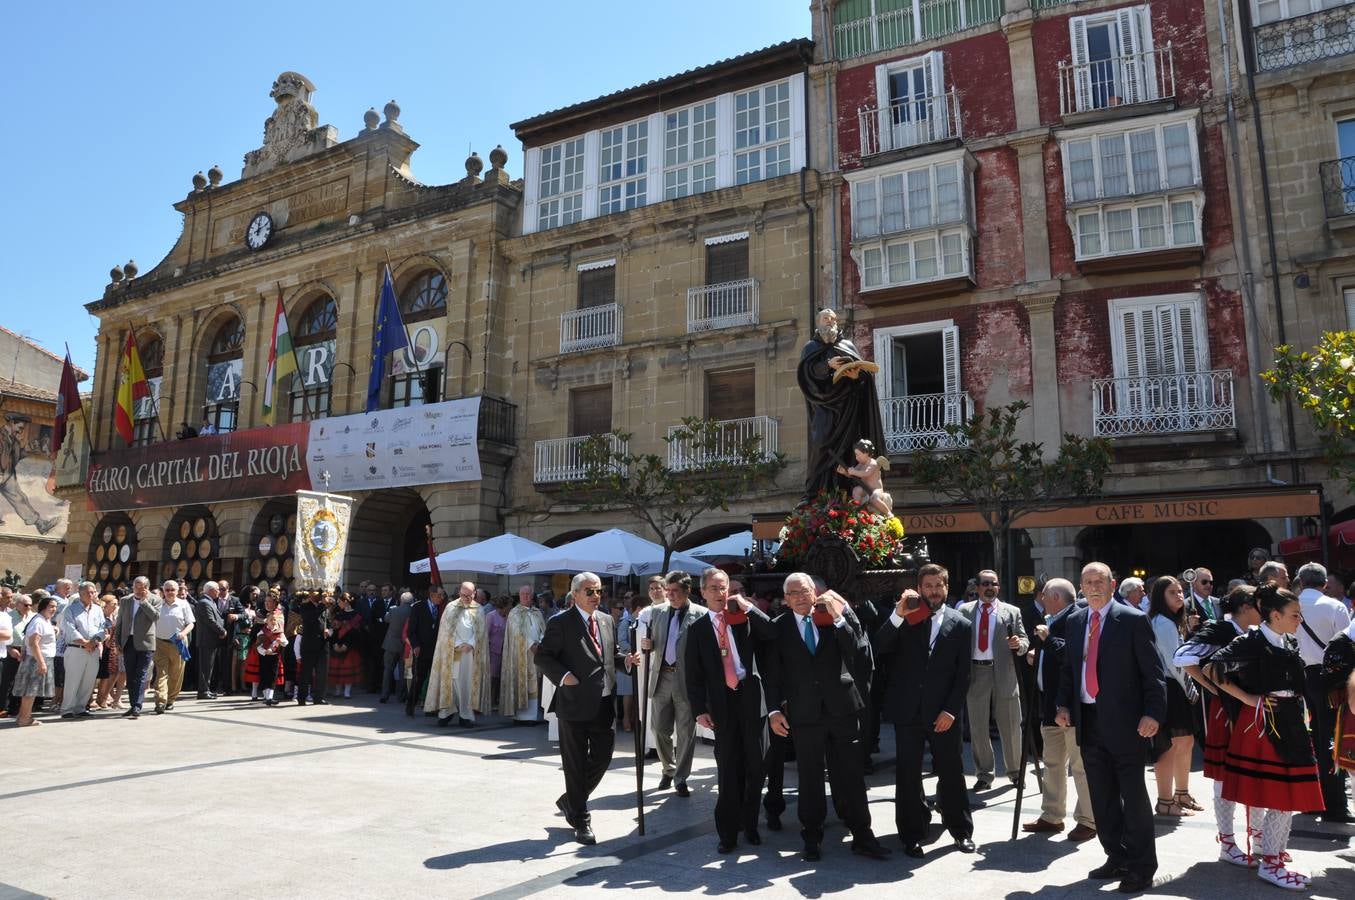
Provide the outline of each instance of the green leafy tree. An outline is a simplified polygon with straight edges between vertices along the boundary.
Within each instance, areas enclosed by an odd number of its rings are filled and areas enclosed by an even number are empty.
[[[717,509],[727,512],[730,502],[772,484],[786,465],[783,454],[766,451],[757,434],[741,434],[727,424],[689,417],[666,438],[674,464],[655,454],[634,454],[628,450],[629,433],[615,431],[590,437],[581,448],[584,477],[565,486],[561,499],[591,511],[620,510],[637,522],[664,548],[663,569],[667,571],[675,545],[690,532],[695,521],[704,513]]]
[[[1289,396],[1307,414],[1317,432],[1334,477],[1345,479],[1351,491],[1355,491],[1355,408],[1355,331],[1326,332],[1319,344],[1310,351],[1298,352],[1288,344],[1277,347],[1274,368],[1260,374],[1272,397],[1277,402]]]
[[[963,425],[948,425],[949,444],[960,449],[937,453],[934,446],[912,456],[912,473],[915,480],[943,499],[972,504],[984,520],[993,544],[995,567],[1009,591],[1014,588],[1008,541],[1013,523],[1023,516],[1041,510],[1056,508],[1075,498],[1099,495],[1111,461],[1109,442],[1065,433],[1057,457],[1045,462],[1041,442],[1019,442],[1016,435],[1019,419],[1030,404],[1020,400],[1010,404],[992,407]]]

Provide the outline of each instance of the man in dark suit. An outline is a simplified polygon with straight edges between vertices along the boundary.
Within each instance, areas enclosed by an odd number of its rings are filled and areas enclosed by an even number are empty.
[[[1098,835],[1108,861],[1090,872],[1089,879],[1110,880],[1120,877],[1119,891],[1132,894],[1150,887],[1157,867],[1153,815],[1143,775],[1152,740],[1166,714],[1165,671],[1155,648],[1151,626],[1143,612],[1112,600],[1115,586],[1108,565],[1095,561],[1083,567],[1080,585],[1089,605],[1070,614],[1064,629],[1067,645],[1061,672],[1056,720],[1059,727],[1075,726],[1089,785]]]
[[[416,702],[420,702],[420,695],[427,683],[431,670],[445,596],[443,588],[438,584],[430,588],[428,600],[416,602],[411,611],[407,625],[408,639],[415,662],[415,676],[406,700],[406,716],[413,716]]]
[[[964,777],[962,730],[956,723],[965,701],[970,669],[971,625],[966,617],[947,606],[948,571],[937,564],[928,564],[919,569],[919,588],[929,614],[920,617],[918,592],[904,590],[895,609],[876,633],[876,648],[889,662],[884,717],[895,725],[897,754],[896,773],[896,824],[908,857],[921,858],[931,815],[924,798],[922,769],[924,745],[930,745],[933,767],[938,777],[938,801],[943,823],[961,852],[974,852],[972,815]]]
[[[566,791],[555,802],[575,832],[576,841],[587,846],[596,843],[586,802],[608,768],[614,748],[615,668],[619,664],[629,669],[639,662],[640,654],[624,655],[618,648],[613,617],[597,611],[603,590],[599,577],[588,571],[574,576],[570,585],[575,604],[551,617],[533,659],[544,676],[557,686],[548,711],[555,713],[559,723],[560,746]]]
[[[799,784],[798,812],[805,844],[804,860],[820,860],[826,807],[824,772],[826,763],[836,805],[852,835],[851,852],[877,859],[888,858],[889,852],[873,835],[862,769],[861,733],[858,715],[864,704],[852,673],[856,655],[863,651],[868,639],[844,617],[845,601],[831,589],[817,598],[812,578],[804,573],[793,573],[785,579],[783,591],[790,610],[777,618],[766,643],[766,670],[764,682],[771,729],[780,736],[790,735],[796,753]]]
[[[762,682],[755,656],[753,631],[766,636],[771,629],[768,617],[749,602],[729,597],[729,576],[715,567],[703,572],[701,591],[708,614],[689,627],[685,653],[686,692],[697,724],[714,731],[718,792],[714,815],[720,853],[729,853],[736,847],[738,832],[743,831],[749,844],[762,844],[757,826],[758,808],[763,777],[761,738],[765,713]]]
[[[1043,801],[1040,817],[1022,825],[1027,833],[1058,833],[1064,831],[1067,808],[1068,776],[1070,769],[1077,789],[1077,801],[1074,813],[1076,824],[1067,839],[1077,844],[1096,836],[1095,819],[1081,753],[1074,729],[1057,727],[1057,696],[1063,662],[1068,645],[1065,629],[1069,617],[1077,608],[1076,591],[1071,582],[1061,577],[1048,580],[1042,592],[1042,604],[1049,621],[1035,623],[1032,632],[1032,648],[1035,664],[1037,694],[1034,709],[1038,716],[1043,739],[1041,756],[1046,768],[1042,784]]]
[[[229,634],[219,606],[221,595],[218,582],[208,581],[202,585],[200,596],[194,604],[194,612],[198,625],[195,629],[197,658],[197,699],[216,699],[217,695],[212,691],[213,675],[224,653]]]

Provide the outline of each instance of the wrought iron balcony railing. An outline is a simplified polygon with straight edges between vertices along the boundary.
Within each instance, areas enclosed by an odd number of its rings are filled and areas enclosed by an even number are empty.
[[[864,107],[858,110],[861,144],[860,156],[864,158],[884,152],[922,145],[952,138],[962,137],[958,94],[952,91],[922,99],[895,102],[884,108]]]
[[[757,280],[749,278],[725,283],[689,288],[687,295],[687,329],[689,333],[721,329],[736,326],[757,324],[759,320],[759,286]]]
[[[1167,435],[1224,430],[1236,427],[1232,370],[1214,370],[1205,372],[1145,377],[1096,379],[1092,381],[1093,432],[1096,437],[1120,437],[1146,435]]]
[[[1175,96],[1175,76],[1172,46],[1169,41],[1164,47],[1084,63],[1060,62],[1059,69],[1060,112],[1064,116],[1071,114],[1168,99]]]
[[[1326,214],[1329,219],[1355,214],[1355,156],[1323,162],[1319,166],[1319,172],[1322,188]]]
[[[593,436],[578,436],[537,441],[535,447],[533,477],[534,483],[540,484],[582,480],[588,474],[588,460],[583,447]],[[623,454],[628,453],[628,442],[622,441],[613,434],[606,437],[612,452]]]
[[[963,439],[951,436],[946,430],[947,425],[964,425],[973,415],[973,404],[967,391],[947,393],[923,394],[881,399],[880,404],[887,452],[891,454],[910,453],[930,447],[937,449],[954,449],[963,445]]]
[[[833,29],[835,54],[840,61],[879,51],[897,48],[967,30],[999,19],[1004,11],[1004,0],[914,0],[904,8],[836,24]]]
[[[620,304],[614,303],[568,311],[561,315],[560,354],[612,346],[620,343],[622,320]]]
[[[1258,69],[1263,72],[1281,69],[1319,60],[1355,53],[1355,3],[1344,5],[1256,26],[1253,32]]]
[[[752,437],[759,437],[758,448],[763,454],[770,457],[778,451],[778,421],[766,415],[746,418],[719,421],[720,441],[716,447],[692,448],[689,442],[673,439],[682,426],[669,427],[668,458],[669,468],[675,471],[697,469],[714,462],[729,462],[739,458],[739,449]]]

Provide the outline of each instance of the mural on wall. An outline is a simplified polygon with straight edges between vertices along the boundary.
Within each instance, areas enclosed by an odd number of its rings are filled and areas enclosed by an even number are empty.
[[[8,413],[0,427],[0,535],[17,537],[60,536],[64,531],[68,510],[68,502],[56,498],[48,486],[53,465],[46,455],[30,451],[34,442],[31,419],[23,414]]]

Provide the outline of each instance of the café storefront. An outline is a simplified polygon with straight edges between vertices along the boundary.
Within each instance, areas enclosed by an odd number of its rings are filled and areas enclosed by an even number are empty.
[[[259,428],[94,454],[84,483],[87,502],[73,514],[66,564],[81,564],[85,576],[108,592],[127,587],[136,575],[185,581],[195,586],[205,580],[226,578],[236,585],[289,585],[294,574],[297,490],[327,490],[355,498],[344,581],[408,579],[408,563],[426,552],[425,526],[433,525],[435,538],[444,546],[482,537],[477,531],[489,517],[480,509],[482,480],[501,481],[512,454],[511,441],[498,434],[483,438],[482,408],[492,423],[503,420],[502,400],[474,397],[424,405]]]

